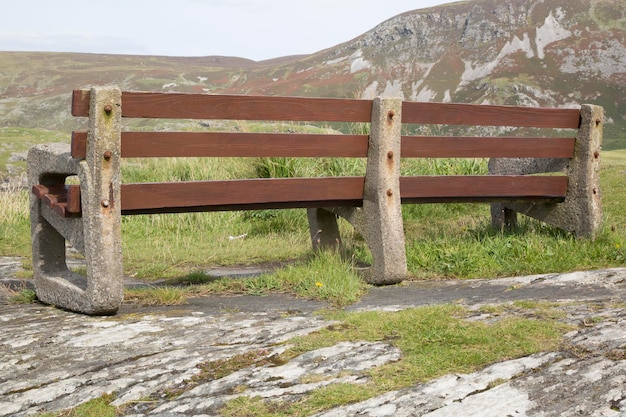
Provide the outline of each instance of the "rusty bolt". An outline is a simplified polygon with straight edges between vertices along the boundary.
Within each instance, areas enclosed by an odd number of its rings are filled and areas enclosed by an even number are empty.
[[[387,154],[387,158],[389,159],[393,159],[394,155],[393,151],[389,151]]]
[[[386,193],[387,195],[387,196],[391,197],[393,195],[393,191],[392,189],[388,189]]]
[[[595,121],[596,126],[599,126],[602,122],[603,121],[599,118],[598,117]]]
[[[592,190],[594,195],[597,195],[597,191],[598,192],[596,188],[592,188],[594,189]]]
[[[395,112],[392,110],[390,110],[387,115],[388,119],[388,121],[390,124],[393,119],[395,115]]]
[[[599,158],[600,154],[598,151],[595,151],[594,154],[594,158],[597,158],[595,159]]]
[[[101,206],[105,208],[108,208],[110,205],[110,201],[107,199],[103,199],[101,202]]]
[[[107,159],[107,161],[111,159],[112,155],[113,154],[109,151],[105,151],[103,156],[106,161]]]
[[[113,109],[111,105],[109,104],[108,104],[104,106],[104,110],[106,114],[110,114],[111,113]]]

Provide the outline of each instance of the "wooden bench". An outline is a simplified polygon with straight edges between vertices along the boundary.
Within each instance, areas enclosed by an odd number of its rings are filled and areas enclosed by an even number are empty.
[[[598,179],[599,153],[602,136],[602,108],[584,104],[581,109],[559,109],[408,102],[389,97],[370,100],[128,92],[110,87],[73,91],[72,115],[89,118],[87,132],[73,132],[71,146],[59,144],[33,146],[28,155],[29,180],[32,187],[31,210],[34,280],[39,300],[64,308],[89,314],[115,314],[123,299],[123,278],[120,224],[122,215],[205,211],[307,208],[314,249],[340,244],[337,215],[347,219],[364,237],[374,260],[364,278],[374,285],[397,283],[406,277],[407,272],[401,204],[452,202],[491,202],[494,225],[513,224],[518,211],[583,236],[593,237],[600,226],[601,212]],[[241,179],[161,183],[122,183],[120,168],[122,157],[331,157],[366,158],[366,175],[358,177]],[[370,135],[339,134],[208,132],[122,131],[121,118],[149,118],[370,123]],[[429,124],[481,126],[511,126],[572,130],[564,137],[498,137],[402,136],[402,124],[418,125]],[[400,158],[490,158],[490,175],[466,176],[400,176]],[[66,240],[86,257],[86,277],[70,271],[66,264]],[[77,176],[80,184],[66,184],[66,177]],[[540,172],[558,172],[562,174],[535,175]]]

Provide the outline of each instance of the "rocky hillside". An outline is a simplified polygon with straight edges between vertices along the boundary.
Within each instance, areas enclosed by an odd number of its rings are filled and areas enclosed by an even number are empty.
[[[408,12],[384,22],[358,38],[308,56],[287,57],[261,62],[225,57],[184,58],[40,53],[0,53],[0,127],[15,126],[68,130],[74,125],[67,110],[71,88],[114,83],[126,89],[220,93],[358,97],[368,98],[378,95],[399,95],[408,100],[533,105],[556,107],[573,107],[583,103],[595,103],[605,107],[607,118],[605,148],[626,148],[626,2],[619,0],[473,0]]]

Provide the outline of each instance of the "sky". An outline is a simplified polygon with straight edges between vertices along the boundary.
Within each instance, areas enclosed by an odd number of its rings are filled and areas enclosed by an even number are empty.
[[[385,20],[404,12],[452,2],[444,0],[174,0],[13,0],[4,2],[0,9],[3,17],[0,29],[0,51],[37,51],[180,56],[208,56],[213,55],[232,56],[260,60],[292,55],[313,53],[350,40],[366,32]]]

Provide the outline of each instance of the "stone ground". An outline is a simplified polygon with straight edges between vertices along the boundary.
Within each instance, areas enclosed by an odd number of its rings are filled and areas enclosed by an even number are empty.
[[[366,370],[401,358],[401,351],[384,342],[343,343],[301,355],[288,362],[248,367],[219,379],[194,385],[173,399],[165,395],[166,390],[180,388],[196,374],[201,363],[229,358],[249,351],[270,359],[287,347],[277,344],[331,325],[314,313],[327,305],[279,294],[266,297],[217,296],[195,299],[187,306],[150,308],[124,306],[116,317],[87,317],[38,304],[18,305],[7,302],[7,289],[25,285],[14,277],[21,267],[20,259],[0,259],[0,290],[0,327],[0,416],[27,416],[46,411],[70,408],[106,393],[116,393],[115,404],[130,404],[126,416],[215,416],[224,402],[242,395],[289,401],[325,385],[339,382],[366,383]],[[501,362],[470,374],[454,374],[324,413],[320,416],[482,416],[626,416],[626,268],[609,270],[543,275],[493,280],[426,282],[410,282],[398,286],[375,288],[363,299],[347,309],[357,311],[381,309],[390,311],[433,304],[457,302],[477,311],[472,320],[494,320],[489,314],[478,313],[478,306],[524,300],[562,301],[567,321],[577,328],[567,335],[567,349]]]

